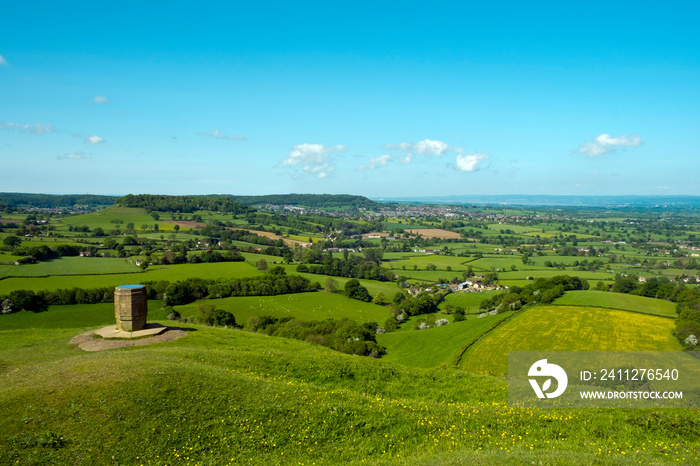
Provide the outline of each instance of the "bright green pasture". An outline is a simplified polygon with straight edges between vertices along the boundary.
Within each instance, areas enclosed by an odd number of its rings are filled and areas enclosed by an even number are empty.
[[[473,267],[475,270],[486,271],[490,271],[493,269],[499,269],[502,271],[510,271],[512,265],[515,265],[518,270],[524,267],[520,255],[506,255],[504,256],[488,256],[468,263],[468,265]]]
[[[424,464],[697,464],[700,460],[700,444],[694,425],[697,415],[693,410],[662,410],[652,413],[646,410],[537,410],[508,407],[506,381],[444,368],[424,369],[399,365],[386,360],[346,355],[307,343],[245,332],[186,324],[187,335],[170,342],[88,353],[68,344],[69,339],[84,330],[85,321],[78,328],[24,328],[20,330],[0,330],[0,464],[350,464],[405,465]]]
[[[455,306],[460,306],[466,309],[468,313],[477,313],[481,312],[479,306],[482,301],[496,294],[502,293],[499,291],[486,291],[482,292],[454,292],[447,295],[444,302],[439,305],[441,309],[445,307],[445,304],[451,304]]]
[[[67,225],[87,225],[92,230],[98,227],[102,228],[106,231],[119,227],[123,232],[129,222],[134,223],[136,229],[140,230],[142,224],[148,224],[150,229],[154,223],[159,223],[160,229],[168,229],[162,221],[170,218],[161,214],[161,219],[157,222],[142,208],[134,208],[112,206],[90,213],[65,217],[50,222],[63,230],[68,230]],[[123,221],[123,223],[117,224],[110,221],[114,219],[118,219]],[[62,224],[65,228],[60,228]],[[172,229],[172,225],[168,226]]]
[[[360,279],[359,281],[368,291],[373,298],[377,293],[382,292],[389,303],[396,292],[402,290],[396,284],[395,282],[384,282],[373,280]],[[282,265],[285,269],[287,274],[299,275],[309,279],[312,283],[317,282],[325,287],[326,281],[329,277],[335,280],[338,285],[338,290],[343,290],[345,285],[350,278],[307,273],[302,273],[296,272],[297,265],[292,264],[290,265]]]
[[[391,315],[386,307],[351,299],[339,293],[322,292],[302,293],[274,296],[248,297],[235,297],[220,299],[199,301],[187,305],[177,306],[176,310],[186,317],[194,315],[198,305],[204,304],[211,304],[218,308],[231,312],[239,325],[244,325],[250,317],[268,315],[275,317],[291,317],[303,320],[324,320],[330,318],[337,320],[347,318],[363,322],[373,321],[381,324]]]
[[[555,268],[529,269],[521,270],[519,266],[517,271],[510,271],[498,272],[499,281],[506,280],[525,280],[529,275],[535,278],[549,278],[560,275],[569,275],[576,276],[594,283],[600,280],[610,280],[614,279],[614,274],[601,271],[583,271],[567,269],[561,270]]]
[[[13,265],[0,265],[0,277],[21,277],[59,275],[79,275],[100,274],[133,273],[141,270],[133,264],[123,259],[113,258],[87,257],[63,257],[34,264],[26,264],[17,266]]]
[[[677,316],[675,303],[669,301],[646,297],[626,294],[592,290],[584,291],[569,291],[559,298],[555,300],[553,304],[562,305],[591,306],[603,308],[611,308],[667,317],[676,318]]]
[[[624,311],[575,306],[537,306],[521,312],[489,333],[486,337],[478,341],[464,353],[460,367],[475,373],[502,375],[507,374],[508,362],[508,351],[672,351],[682,349],[672,333],[675,328],[674,321],[666,318]]]
[[[453,322],[444,326],[422,330],[414,330],[381,334],[376,337],[378,343],[387,348],[386,360],[409,366],[424,367],[435,367],[441,364],[454,365],[463,349],[481,335],[488,331],[495,323],[500,321],[512,314],[512,312],[506,312],[498,315],[472,319],[460,322]]]
[[[8,278],[0,281],[0,295],[19,289],[38,290],[46,290],[75,287],[88,289],[92,288],[116,286],[127,283],[140,283],[146,281],[158,281],[163,280],[172,282],[189,278],[217,279],[222,278],[239,278],[258,275],[263,273],[250,264],[243,262],[221,262],[219,263],[183,264],[149,267],[146,272],[104,275],[88,275],[14,278]]]
[[[401,270],[403,266],[407,270],[412,270],[414,266],[424,270],[430,264],[435,265],[437,269],[445,271],[448,266],[452,268],[452,271],[461,270],[466,270],[464,263],[470,260],[469,258],[455,256],[451,256],[432,254],[422,254],[418,255],[413,255],[409,257],[383,263],[383,267],[390,267],[394,270]]]

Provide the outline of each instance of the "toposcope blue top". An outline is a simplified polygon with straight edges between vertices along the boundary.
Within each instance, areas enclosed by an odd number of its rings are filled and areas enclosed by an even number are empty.
[[[122,285],[118,286],[118,288],[127,289],[133,289],[142,287],[145,285],[135,284],[128,284],[126,285]]]

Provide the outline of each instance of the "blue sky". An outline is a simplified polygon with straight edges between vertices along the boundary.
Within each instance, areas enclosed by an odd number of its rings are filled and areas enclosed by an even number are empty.
[[[378,197],[486,194],[585,194],[700,195],[700,36],[697,32],[700,3],[689,2],[478,2],[329,2],[40,2],[4,4],[0,43],[0,159],[4,171],[0,191],[114,194],[139,193],[192,194],[347,193]]]

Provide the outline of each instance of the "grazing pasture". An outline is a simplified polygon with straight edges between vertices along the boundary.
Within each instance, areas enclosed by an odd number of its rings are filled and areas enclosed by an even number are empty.
[[[245,262],[218,262],[220,263],[180,264],[149,267],[146,272],[99,275],[84,275],[40,277],[7,278],[0,281],[0,294],[8,294],[12,291],[19,289],[37,290],[50,290],[75,287],[87,289],[92,288],[117,286],[122,284],[164,280],[171,282],[188,278],[196,278],[213,279],[230,277],[231,278],[239,278],[264,274],[252,265]]]
[[[627,294],[592,290],[567,291],[563,296],[556,299],[552,304],[561,305],[590,306],[596,307],[617,309],[672,318],[677,318],[676,308],[676,304],[670,301]]]
[[[405,365],[419,367],[434,367],[444,364],[451,366],[457,362],[461,353],[465,347],[484,334],[496,323],[510,316],[512,311],[500,314],[479,318],[473,318],[460,322],[453,322],[447,325],[423,330],[413,330],[380,334],[376,336],[377,342],[381,345],[386,347],[387,353],[383,359]],[[402,327],[411,324],[406,322]]]
[[[136,273],[141,271],[131,262],[124,259],[112,258],[88,257],[62,257],[34,264],[25,264],[17,266],[13,265],[0,265],[0,278],[11,277],[39,277],[67,275],[78,275],[128,273]]]
[[[305,320],[320,320],[333,319],[338,320],[347,318],[361,322],[376,322],[381,325],[390,315],[389,311],[386,307],[364,302],[349,298],[339,293],[329,293],[323,291],[311,293],[302,293],[273,296],[247,297],[235,297],[198,301],[190,304],[174,307],[184,317],[192,316],[200,304],[213,304],[216,308],[231,312],[239,325],[244,325],[250,317],[266,315],[277,317],[290,317]]]

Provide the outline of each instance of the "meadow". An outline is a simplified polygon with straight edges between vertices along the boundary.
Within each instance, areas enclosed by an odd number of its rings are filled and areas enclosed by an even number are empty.
[[[635,312],[672,318],[676,318],[677,316],[675,303],[669,301],[633,295],[593,290],[587,290],[585,291],[569,291],[559,298],[557,298],[552,304],[561,305],[590,306],[595,307],[625,310]]]
[[[97,322],[77,318],[70,327],[0,330],[1,367],[0,376],[0,464],[45,464],[341,464],[591,464],[603,462],[691,464],[700,460],[700,446],[694,425],[695,412],[684,410],[538,410],[507,406],[505,380],[453,370],[409,368],[386,361],[346,355],[302,342],[231,330],[186,324],[187,335],[171,342],[99,352],[87,353],[67,343],[69,339]],[[2,318],[18,319],[19,313]]]
[[[267,315],[279,318],[290,317],[303,320],[350,319],[360,322],[375,322],[381,324],[390,316],[388,308],[381,306],[348,298],[340,293],[329,293],[321,290],[321,292],[255,297],[235,297],[212,300],[197,301],[187,305],[176,306],[175,309],[184,317],[189,317],[193,315],[200,304],[212,304],[218,309],[222,309],[232,313],[236,319],[238,325],[244,325],[250,317]]]
[[[377,335],[377,342],[381,345],[386,347],[388,353],[382,359],[404,365],[427,368],[441,365],[454,366],[459,359],[463,350],[478,338],[486,333],[497,323],[510,316],[513,312],[506,312],[501,314],[479,318],[473,318],[460,322],[455,322],[439,327],[422,330],[411,330],[412,326],[410,321],[401,326],[410,329],[406,331],[388,333]]]
[[[465,352],[460,364],[462,369],[481,374],[506,375],[508,368],[507,359],[509,351],[677,351],[682,347],[672,334],[675,324],[673,320],[667,318],[624,311],[580,306],[553,306],[541,305],[522,311],[478,341]]]

